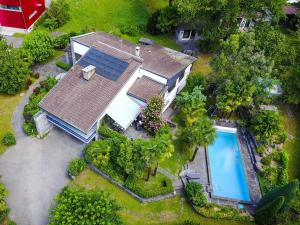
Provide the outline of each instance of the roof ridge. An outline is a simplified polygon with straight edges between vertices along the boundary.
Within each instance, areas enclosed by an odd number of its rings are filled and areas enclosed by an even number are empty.
[[[143,58],[140,57],[133,54],[120,49],[113,46],[105,43],[101,41],[97,40],[96,43],[101,44],[105,46],[115,50],[126,54],[129,55],[135,60],[141,63],[144,61]]]

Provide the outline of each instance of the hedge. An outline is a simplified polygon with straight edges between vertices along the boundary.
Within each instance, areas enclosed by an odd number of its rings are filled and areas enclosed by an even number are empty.
[[[67,71],[73,66],[62,61],[57,61],[56,64],[56,66],[66,71]]]
[[[173,192],[173,188],[172,181],[167,177],[163,175],[158,173],[155,177],[151,177],[149,181],[145,181],[144,179],[137,179],[132,177],[128,177],[125,182],[125,187],[127,188],[138,195],[144,198],[148,198],[155,197],[161,195],[169,194],[169,193]]]
[[[80,174],[86,167],[87,166],[84,160],[79,158],[76,158],[74,159],[69,162],[68,169],[68,174],[71,176],[76,176]]]

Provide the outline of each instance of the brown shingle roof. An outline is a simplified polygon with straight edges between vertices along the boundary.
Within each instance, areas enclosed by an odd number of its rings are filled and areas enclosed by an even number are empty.
[[[115,81],[111,80],[96,74],[88,81],[84,80],[82,76],[82,67],[79,65],[75,65],[67,74],[48,94],[39,105],[44,110],[77,128],[85,133],[89,131],[108,106],[112,100],[132,75],[136,69],[138,69],[141,64],[135,60],[127,58],[129,65],[122,75]]]
[[[164,88],[164,85],[153,80],[144,76],[141,78],[137,79],[130,89],[129,88],[128,94],[134,97],[145,102],[148,102],[154,95],[158,95],[161,94]]]
[[[140,56],[144,61],[142,67],[147,70],[160,75],[164,77],[169,78],[173,77],[174,75],[188,66],[196,60],[194,57],[187,55],[177,51],[154,44],[155,45],[140,45]],[[73,37],[73,40],[86,46],[90,47],[100,42],[104,43],[113,47],[119,49],[128,53],[134,55],[135,51],[136,44],[130,42],[115,36],[102,32],[95,32],[80,36],[76,37]]]

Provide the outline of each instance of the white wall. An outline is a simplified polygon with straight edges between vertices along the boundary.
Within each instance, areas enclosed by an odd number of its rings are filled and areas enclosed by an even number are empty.
[[[165,105],[163,111],[165,111],[174,100],[179,92],[182,90],[186,83],[186,80],[190,72],[192,65],[189,65],[186,69],[184,73],[184,77],[180,80],[182,81],[178,81],[179,79],[176,81],[178,82],[174,88],[171,92],[167,92],[164,97]]]
[[[73,49],[74,53],[76,53],[82,56],[83,55],[89,50],[89,47],[83,45],[74,41],[73,42]]]
[[[140,71],[140,77],[145,76],[146,76],[152,79],[153,80],[154,80],[165,85],[166,83],[167,85],[167,79],[163,77],[150,72],[145,70],[141,68]]]

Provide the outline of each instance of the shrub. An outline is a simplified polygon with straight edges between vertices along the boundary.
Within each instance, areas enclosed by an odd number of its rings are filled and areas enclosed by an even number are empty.
[[[93,164],[94,165],[99,168],[108,164],[110,158],[111,144],[109,141],[105,140],[97,140],[99,141],[94,141],[90,143],[85,147],[84,152],[84,156],[86,161]]]
[[[266,157],[265,157],[261,159],[261,163],[267,166],[270,166],[272,161],[272,157],[268,156]]]
[[[84,189],[65,187],[59,195],[56,200],[56,204],[55,208],[52,208],[50,212],[49,225],[74,224],[82,225],[85,224],[109,224],[120,225],[124,223],[122,223],[118,213],[119,208],[115,201],[111,199],[107,192],[92,190],[86,190]]]
[[[200,223],[198,223],[188,220],[185,221],[179,225],[200,225]]]
[[[121,141],[124,142],[127,140],[126,136],[125,136],[122,134],[118,132],[113,130],[106,126],[101,126],[98,131],[99,134],[104,138],[111,138],[115,140],[116,140],[116,139]]]
[[[70,7],[68,3],[64,0],[58,0],[56,1],[51,1],[49,8],[46,13],[46,17],[50,20],[49,24],[51,24],[51,28],[53,28],[55,29],[62,26],[63,25],[70,19],[70,15],[69,11]]]
[[[86,168],[86,164],[84,160],[79,158],[76,158],[71,161],[70,162],[68,166],[68,171],[69,175],[73,176],[77,176],[78,175]]]
[[[66,48],[69,42],[69,35],[65,34],[66,35],[62,35],[53,39],[53,47],[56,49],[62,49]]]
[[[32,73],[29,75],[33,78],[37,79],[41,76],[40,75],[37,71],[36,73]]]
[[[154,134],[163,127],[165,123],[162,118],[161,116],[164,104],[163,98],[160,96],[155,96],[151,98],[147,106],[144,110],[141,115],[144,125],[144,127],[149,133],[153,135]]]
[[[2,140],[2,142],[5,146],[9,146],[14,145],[16,144],[16,140],[13,134],[9,132],[5,134]]]
[[[256,223],[262,225],[267,225],[273,223],[276,216],[279,211],[282,207],[284,203],[285,199],[283,196],[280,196],[275,199],[267,204],[263,206],[259,209],[255,211],[254,216]]]
[[[188,77],[186,83],[186,84],[183,91],[188,91],[186,92],[192,93],[195,87],[200,87],[198,86],[205,87],[207,86],[207,79],[204,75],[196,73],[191,73]]]
[[[279,196],[283,196],[285,201],[284,202],[284,206],[288,206],[289,203],[295,198],[297,190],[298,190],[299,186],[299,182],[298,180],[294,180],[289,183],[281,187],[274,188],[273,190],[264,195],[258,204],[256,210],[258,210],[263,207],[270,203],[276,198]]]
[[[122,26],[121,24],[120,30],[122,34],[126,34],[130,36],[137,36],[140,32],[138,26],[131,24],[123,24]]]
[[[24,122],[23,125],[23,129],[26,135],[27,134],[29,136],[36,136],[38,133],[34,122]]]
[[[59,27],[59,26],[56,20],[52,18],[47,18],[42,22],[42,26],[46,27],[47,28],[51,31],[54,30]]]
[[[173,191],[172,181],[168,178],[159,174],[154,178],[149,180],[150,181],[146,181],[143,179],[136,178],[132,176],[128,177],[125,182],[125,186],[130,190],[141,197],[146,198],[154,197],[170,193]]]
[[[27,78],[25,86],[25,88],[27,91],[32,83],[32,80],[29,78]]]
[[[266,150],[265,146],[261,145],[259,146],[258,147],[256,150],[257,152],[261,157],[265,152]]]
[[[264,111],[259,111],[254,117],[252,121],[251,128],[255,135],[258,141],[264,144],[282,143],[285,141],[285,137],[286,137],[282,122],[278,113],[273,111],[267,110],[262,110]]]
[[[4,185],[2,184],[0,184],[0,222],[1,222],[8,216],[9,210],[9,209],[5,201],[5,199],[8,193]]]
[[[53,42],[52,38],[48,32],[39,30],[36,30],[26,36],[24,40],[23,45],[24,49],[29,53],[35,62],[40,62],[44,61],[50,57],[54,54],[53,46]]]
[[[202,185],[198,183],[194,182],[190,182],[186,184],[185,189],[186,193],[188,197],[191,201],[193,204],[193,205],[202,207],[206,205],[207,201],[206,197],[204,194]]]
[[[151,34],[156,35],[162,33],[167,33],[171,32],[175,29],[178,24],[178,15],[177,8],[173,6],[169,6],[152,14],[150,18],[148,20],[147,27],[147,31]]]
[[[62,61],[57,61],[56,63],[56,67],[57,66],[66,71],[67,71],[73,66]]]
[[[161,31],[159,30],[157,26],[158,22],[158,18],[160,14],[160,11],[156,11],[156,12],[152,14],[150,18],[148,20],[146,28],[148,33],[152,34],[153,35],[157,35],[161,33]]]
[[[251,218],[248,214],[244,213],[243,213],[239,210],[231,207],[229,206],[222,206],[217,204],[211,203],[205,205],[205,207],[201,207],[195,206],[194,209],[201,215],[207,218],[222,219],[234,220],[239,221],[243,221],[247,222],[251,220]]]

